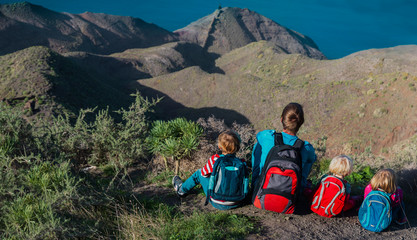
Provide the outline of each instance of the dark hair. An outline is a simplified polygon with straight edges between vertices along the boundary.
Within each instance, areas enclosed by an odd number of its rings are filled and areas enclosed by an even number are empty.
[[[301,105],[297,103],[290,103],[283,109],[282,116],[281,114],[283,128],[294,132],[295,133],[297,133],[299,129],[302,125],[304,122],[304,114],[303,109]]]

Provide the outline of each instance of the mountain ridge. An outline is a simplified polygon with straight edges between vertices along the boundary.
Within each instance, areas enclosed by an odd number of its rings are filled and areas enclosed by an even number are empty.
[[[233,8],[227,7],[218,10],[196,21],[181,29],[175,30],[174,33],[178,34],[180,40],[192,42],[199,44],[210,52],[221,54],[228,52],[236,48],[242,47],[252,42],[263,40],[272,42],[283,49],[287,53],[299,53],[317,59],[325,59],[324,54],[319,51],[318,47],[312,39],[299,33],[282,26],[270,19],[248,9]]]
[[[60,53],[72,51],[86,51],[103,54],[107,54],[122,51],[131,48],[138,48],[154,46],[178,40],[174,34],[153,24],[150,24],[138,18],[86,12],[81,14],[60,13],[26,2],[21,3],[9,4],[0,5],[0,26],[0,34],[3,36],[0,40],[0,54],[9,53],[35,45],[39,45],[46,46]]]

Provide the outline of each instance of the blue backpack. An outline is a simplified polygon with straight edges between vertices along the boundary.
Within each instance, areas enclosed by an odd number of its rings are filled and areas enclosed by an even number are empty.
[[[373,232],[380,232],[387,228],[390,224],[392,220],[392,215],[390,195],[384,192],[380,191],[371,191],[367,196],[360,207],[358,215],[361,225],[366,229]]]
[[[210,198],[215,200],[227,202],[236,202],[243,201],[246,197],[248,193],[248,172],[247,167],[245,162],[231,154],[221,155],[215,162],[213,166],[213,171],[210,176],[208,189],[207,193],[206,206],[210,200]]]

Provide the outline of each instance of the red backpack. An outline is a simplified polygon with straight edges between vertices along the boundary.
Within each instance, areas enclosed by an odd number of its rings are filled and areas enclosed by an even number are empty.
[[[342,212],[346,198],[347,194],[346,193],[346,188],[344,182],[339,178],[330,174],[322,179],[319,187],[316,191],[313,197],[313,201],[311,206],[311,210],[319,215],[326,217],[333,217],[337,215]]]
[[[301,154],[301,150],[304,145],[304,141],[297,139],[294,146],[286,145],[283,142],[283,138],[281,133],[275,133],[275,138],[274,145],[269,152],[267,156],[257,184],[254,190],[253,205],[258,208],[276,212],[290,214],[294,212],[295,204],[301,182],[301,169],[302,163]]]

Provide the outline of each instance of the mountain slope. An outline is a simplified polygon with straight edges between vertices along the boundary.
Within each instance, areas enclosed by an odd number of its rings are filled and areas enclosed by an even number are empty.
[[[60,13],[52,11],[37,5],[24,2],[23,3],[7,4],[0,5],[0,55],[36,45],[46,46],[58,52],[79,51],[84,51],[105,54],[122,51],[132,48],[141,48],[159,45],[176,40],[174,34],[155,25],[147,23],[140,19],[136,18],[110,15],[99,13],[90,13],[88,12],[80,14]]]
[[[295,101],[300,103],[305,107],[306,121],[299,134],[306,139],[316,139],[327,136],[327,154],[361,152],[367,147],[378,153],[385,152],[396,144],[416,134],[417,120],[416,100],[417,71],[414,67],[417,63],[417,46],[409,46],[390,49],[365,51],[336,60],[316,60],[297,54],[281,54],[282,49],[268,42],[256,42],[235,50],[216,60],[216,66],[222,69],[226,74],[209,74],[196,67],[191,67],[175,73],[139,81],[143,85],[161,92],[178,102],[189,108],[198,108],[217,106],[237,111],[249,119],[258,130],[269,128],[280,129],[280,112],[287,103]],[[175,115],[176,109],[169,109],[169,113]]]
[[[0,56],[0,99],[16,107],[24,107],[31,106],[29,110],[33,113],[40,112],[47,115],[61,111],[76,113],[82,108],[92,108],[97,106],[102,109],[108,107],[115,110],[123,106],[127,106],[132,99],[113,86],[108,82],[104,81],[93,72],[88,72],[84,70],[72,61],[45,47],[31,47],[26,49],[2,56]]]
[[[76,62],[87,70],[91,69],[103,75],[111,77],[121,83],[139,79],[148,78],[170,73],[192,66],[198,66],[209,71],[213,69],[215,63],[213,58],[203,48],[196,44],[181,42],[174,42],[154,47],[142,49],[130,49],[123,52],[106,55],[101,55],[83,52],[72,52],[63,54]]]
[[[221,54],[226,53],[236,48],[243,47],[249,43],[262,40],[266,40],[274,43],[286,53],[299,53],[317,59],[324,59],[325,57],[319,50],[316,44],[308,37],[284,27],[273,21],[257,13],[247,9],[233,8],[222,8],[207,16],[200,19],[181,29],[175,31],[181,40],[196,43],[202,46],[210,52]]]

